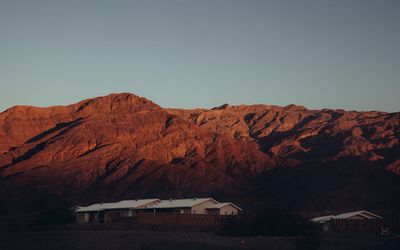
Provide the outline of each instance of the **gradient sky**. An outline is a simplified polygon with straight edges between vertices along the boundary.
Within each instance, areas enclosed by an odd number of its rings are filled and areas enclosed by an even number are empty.
[[[312,108],[342,108],[350,110],[369,110],[400,111],[400,1],[337,0],[293,1],[279,0],[274,1],[196,0],[125,1],[47,0],[0,0],[0,111],[17,104],[42,106],[70,104],[86,98],[117,92],[130,92],[149,98],[164,107],[180,107],[185,108],[218,106],[224,103],[237,104],[250,104],[259,103],[285,105],[293,103]]]

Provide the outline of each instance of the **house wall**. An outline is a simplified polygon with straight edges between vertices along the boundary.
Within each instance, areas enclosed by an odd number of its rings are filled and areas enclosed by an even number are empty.
[[[76,213],[76,222],[79,224],[98,223],[99,221],[98,212],[96,211],[92,211],[90,212],[84,212]]]
[[[95,211],[93,212],[89,212],[89,223],[98,223],[99,221],[98,213],[100,212]]]
[[[76,213],[76,222],[79,224],[85,224],[89,223],[89,213],[87,212],[83,213]]]
[[[166,214],[164,213],[175,214],[190,214],[191,212],[191,208],[182,207],[179,207],[175,208],[156,208],[155,210],[153,209],[138,209],[136,213],[136,214],[143,213],[161,213]]]
[[[182,208],[176,208],[172,209],[172,213],[175,214],[191,214],[192,212],[191,208],[184,207]]]
[[[207,200],[209,201],[205,201],[192,207],[191,213],[194,214],[208,214],[207,209],[207,207],[209,207],[215,204],[217,204],[211,200]]]
[[[227,205],[221,208],[220,209],[220,215],[237,215],[238,213],[238,209],[235,207],[231,205]]]
[[[122,217],[131,217],[136,216],[137,212],[136,213],[136,209],[126,208],[124,209],[117,209],[105,210],[104,213],[104,222],[109,223],[113,221],[113,218]],[[155,205],[160,202],[158,201],[154,201],[145,204],[141,206],[137,207],[137,209],[149,207],[150,206]]]
[[[195,228],[214,228],[220,224],[221,216],[217,215],[192,214],[182,214],[160,213],[139,213],[136,218],[137,218],[137,223],[140,224],[155,225],[188,227],[192,229]]]
[[[220,214],[220,210],[218,209],[208,209],[207,212],[208,214],[213,215],[219,215]]]
[[[208,214],[219,215],[237,215],[239,211],[237,208],[231,205],[228,205],[221,208],[209,209],[207,211]]]
[[[191,214],[191,208],[171,208],[170,210],[169,208],[169,213],[176,214]]]
[[[208,214],[208,212],[206,208],[211,206],[215,204],[217,204],[211,200],[208,200],[192,207],[191,212],[193,214]]]
[[[366,219],[362,220],[356,219],[352,220],[344,219],[334,219],[329,223],[329,227],[330,231],[335,232],[344,232],[348,233],[352,232],[363,233],[380,233],[382,228],[382,227],[386,227],[390,228],[390,233],[397,234],[400,232],[400,220],[397,218],[391,218],[389,219]]]
[[[133,211],[129,209],[119,209],[117,210],[106,210],[104,213],[104,221],[105,223],[109,223],[112,222],[113,218],[120,217],[129,217],[133,216]]]

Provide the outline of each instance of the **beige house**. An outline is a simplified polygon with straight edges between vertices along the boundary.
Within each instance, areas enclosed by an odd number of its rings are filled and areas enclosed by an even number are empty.
[[[81,224],[92,223],[103,223],[112,222],[113,218],[122,217],[134,217],[138,213],[162,213],[185,214],[200,214],[204,215],[208,214],[215,215],[237,215],[242,209],[234,204],[229,202],[227,203],[221,203],[211,198],[193,198],[189,199],[171,199],[167,200],[153,199],[131,200],[125,200],[113,203],[101,203],[95,204],[85,207],[78,207],[76,210],[77,223]]]
[[[135,215],[137,210],[140,209],[152,206],[160,202],[160,199],[143,199],[141,200],[124,200],[119,202],[111,203],[101,203],[95,204],[85,207],[79,207],[76,211],[77,224],[95,223],[112,222],[112,218],[117,217],[131,217]]]
[[[211,198],[192,198],[190,199],[175,199],[163,200],[157,204],[153,206],[142,209],[140,210],[145,212],[162,213],[188,214],[208,214],[207,208],[219,203],[217,201]]]
[[[237,215],[242,209],[236,205],[232,203],[228,202],[229,203],[220,203],[212,205],[206,208],[208,214],[227,215]]]

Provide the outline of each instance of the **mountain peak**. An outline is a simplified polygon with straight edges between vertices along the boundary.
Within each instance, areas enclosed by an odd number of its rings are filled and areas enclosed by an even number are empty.
[[[104,96],[97,97],[84,100],[75,105],[78,106],[77,111],[87,110],[90,109],[98,111],[110,111],[118,109],[136,110],[139,108],[146,106],[146,108],[151,108],[162,109],[158,105],[147,99],[136,95],[131,93],[115,93]]]
[[[222,105],[217,107],[212,108],[212,110],[218,110],[227,109],[231,107],[232,106],[227,103],[226,103]]]

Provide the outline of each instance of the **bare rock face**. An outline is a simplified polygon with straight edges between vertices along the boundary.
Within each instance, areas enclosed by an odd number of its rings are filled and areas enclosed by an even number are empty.
[[[191,110],[168,110],[172,114],[176,114],[196,124],[200,127],[241,141],[256,143],[262,152],[269,155],[277,161],[316,159],[335,159],[346,156],[360,156],[368,158],[373,161],[393,160],[392,152],[399,149],[400,117],[399,113],[390,114],[382,112],[348,112],[340,110],[308,110],[303,107],[293,105],[282,107],[261,105],[245,106],[225,106],[209,110],[199,110],[195,112]]]
[[[165,109],[146,99],[130,94],[114,94],[86,100],[72,105],[44,108],[17,106],[0,113],[0,198],[10,204],[52,194],[75,202],[108,201],[125,198],[156,197],[214,196],[222,198],[229,197],[246,197],[250,191],[256,198],[258,192],[250,189],[264,180],[265,173],[272,173],[277,169],[296,168],[307,171],[308,162],[313,165],[338,162],[349,169],[353,169],[342,159],[355,159],[387,173],[399,174],[400,136],[400,114],[379,112],[348,112],[341,110],[309,110],[303,107],[292,105],[281,107],[268,105],[236,106],[225,105],[212,109],[181,110],[177,109]],[[344,201],[334,203],[339,207],[347,205]],[[298,205],[304,207],[314,205],[309,203]],[[268,185],[261,188],[269,189]],[[341,192],[349,191],[344,188]]]

